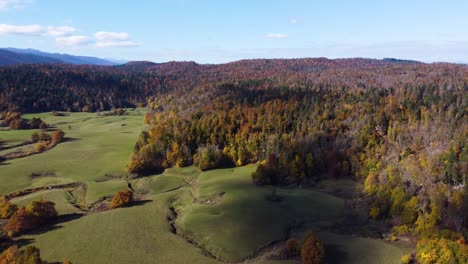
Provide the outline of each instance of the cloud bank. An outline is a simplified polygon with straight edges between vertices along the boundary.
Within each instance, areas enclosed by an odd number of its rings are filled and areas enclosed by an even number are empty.
[[[140,46],[140,43],[131,40],[129,34],[125,32],[118,32],[98,31],[92,36],[80,34],[73,34],[77,32],[76,28],[69,26],[44,26],[36,24],[22,25],[0,24],[0,34],[31,36],[54,37],[56,45],[65,46],[91,46],[97,48],[126,47],[133,47]]]

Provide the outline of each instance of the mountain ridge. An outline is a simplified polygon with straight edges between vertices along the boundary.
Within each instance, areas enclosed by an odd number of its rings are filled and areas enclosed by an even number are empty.
[[[32,64],[55,63],[59,63],[77,65],[89,65],[112,66],[119,65],[119,63],[112,61],[95,57],[87,56],[79,56],[67,54],[55,53],[44,52],[39,50],[33,49],[22,49],[7,47],[9,48],[0,48],[1,53],[0,54],[0,66],[12,65],[19,64]]]

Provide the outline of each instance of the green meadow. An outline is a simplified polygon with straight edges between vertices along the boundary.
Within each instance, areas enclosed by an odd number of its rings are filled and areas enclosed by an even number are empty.
[[[54,116],[50,113],[30,114],[23,117],[39,117],[52,126],[65,130],[67,140],[44,153],[7,161],[0,165],[0,195],[30,188],[65,183],[80,183],[76,188],[45,190],[11,200],[16,204],[23,205],[33,200],[42,199],[54,202],[61,217],[72,214],[77,217],[67,218],[46,229],[33,232],[19,238],[23,245],[33,245],[39,248],[43,257],[49,261],[61,261],[68,258],[73,264],[103,263],[239,263],[298,263],[298,261],[277,259],[278,248],[288,237],[301,232],[294,230],[299,222],[307,222],[336,256],[329,258],[329,263],[400,263],[400,258],[407,250],[381,240],[335,233],[329,229],[343,217],[345,200],[358,186],[351,181],[324,182],[315,188],[286,188],[258,187],[252,184],[250,174],[256,169],[255,165],[202,172],[194,167],[168,169],[164,173],[131,180],[124,170],[129,156],[140,132],[144,129],[143,120],[146,109],[135,109],[125,116],[99,116],[95,113],[71,113],[66,116]],[[133,206],[106,211],[84,212],[78,208],[89,208],[98,201],[107,200],[116,192],[127,188],[127,181],[130,181],[140,201]],[[0,140],[9,145],[20,143],[29,139],[34,130],[0,130]],[[273,192],[279,197],[278,201],[267,199]]]

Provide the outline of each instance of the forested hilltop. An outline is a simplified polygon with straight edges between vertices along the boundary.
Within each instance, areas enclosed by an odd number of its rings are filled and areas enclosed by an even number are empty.
[[[451,89],[464,89],[467,83],[468,67],[463,65],[449,64],[425,64],[416,62],[390,59],[382,60],[356,59],[345,59],[331,60],[323,58],[310,59],[246,60],[231,63],[216,65],[202,65],[191,62],[173,62],[157,64],[149,62],[131,62],[122,66],[80,66],[56,64],[20,65],[0,68],[0,111],[16,109],[23,112],[60,111],[99,111],[122,107],[132,107],[141,103],[145,104],[148,97],[175,91],[182,92],[192,91],[194,87],[211,88],[224,84],[236,84],[243,81],[256,81],[260,83],[255,89],[262,89],[268,86],[282,86],[291,88],[310,87],[355,89],[396,88],[416,86],[437,87],[444,90]]]
[[[348,207],[349,224],[360,224],[370,221],[380,221],[391,225],[393,236],[405,235],[417,238],[417,253],[407,259],[410,264],[413,257],[420,263],[466,263],[468,256],[466,242],[468,223],[468,200],[466,179],[468,172],[468,121],[466,114],[468,107],[468,66],[452,64],[425,64],[411,61],[354,59],[331,60],[320,58],[284,60],[247,60],[219,65],[201,65],[191,62],[173,62],[162,64],[135,62],[116,67],[51,65],[30,65],[0,68],[0,106],[3,111],[33,112],[59,110],[80,111],[94,111],[146,105],[153,110],[145,116],[145,122],[151,126],[139,136],[127,169],[136,176],[156,173],[170,167],[196,165],[202,170],[257,163],[258,167],[252,175],[252,185],[311,186],[323,179],[352,178],[363,183],[363,193]]]

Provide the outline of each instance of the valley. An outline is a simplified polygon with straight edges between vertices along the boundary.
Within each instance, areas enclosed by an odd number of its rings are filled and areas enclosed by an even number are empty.
[[[41,256],[48,261],[60,261],[66,258],[75,263],[185,263],[189,261],[195,263],[298,263],[298,260],[281,258],[281,248],[288,237],[300,237],[307,228],[317,232],[324,243],[329,256],[329,263],[374,263],[378,260],[382,263],[399,263],[400,256],[412,250],[407,246],[382,240],[377,235],[347,234],[338,231],[335,225],[340,225],[344,214],[345,199],[350,197],[360,188],[359,184],[343,180],[329,181],[312,188],[257,187],[251,183],[251,174],[257,166],[253,164],[236,168],[218,169],[203,172],[193,166],[167,169],[161,174],[135,178],[130,177],[125,171],[128,158],[138,134],[147,128],[143,123],[143,116],[148,110],[141,108],[128,111],[126,116],[100,116],[95,113],[70,113],[65,116],[53,116],[50,112],[22,116],[28,118],[39,117],[52,127],[63,129],[69,139],[50,150],[43,153],[19,159],[13,159],[0,166],[1,187],[0,194],[4,195],[29,188],[71,183],[80,183],[64,188],[40,191],[13,199],[12,202],[21,205],[40,198],[54,202],[59,215],[59,222],[40,230],[28,233],[15,240],[22,245],[33,245],[41,250]],[[95,209],[96,202],[109,200],[115,192],[127,188],[127,181],[133,185],[138,202],[131,207],[100,211]],[[1,130],[0,136],[8,144],[14,144],[28,140],[33,131]],[[272,201],[267,198],[274,190],[280,201]]]

